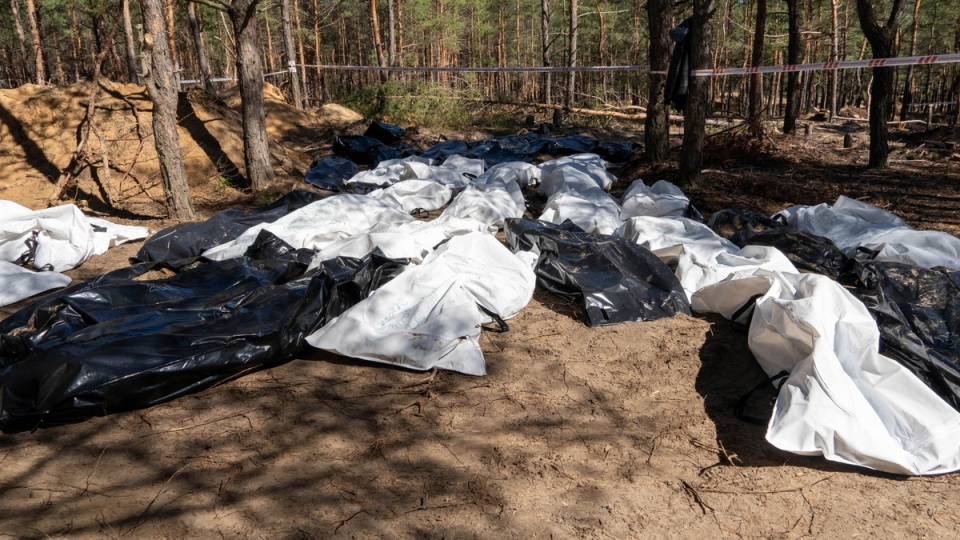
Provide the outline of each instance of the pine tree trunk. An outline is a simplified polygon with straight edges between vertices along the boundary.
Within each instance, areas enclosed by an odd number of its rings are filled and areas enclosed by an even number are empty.
[[[187,8],[188,20],[190,25],[197,56],[201,79],[207,92],[215,96],[215,89],[211,80],[211,72],[199,20],[196,13],[196,7],[194,2],[187,2]]]
[[[190,198],[185,170],[183,165],[176,118],[178,96],[168,44],[166,30],[163,23],[163,9],[162,0],[140,0],[144,24],[144,53],[150,57],[150,67],[144,75],[144,81],[153,106],[153,130],[160,168],[166,207],[170,217],[181,221],[196,219]]]
[[[372,36],[379,67],[386,67],[386,60],[383,42],[381,38],[379,21],[377,7],[377,0],[369,0],[369,10],[372,29]],[[384,70],[379,71],[381,82],[387,82],[387,72]]]
[[[241,113],[244,139],[245,164],[249,181],[253,190],[263,190],[270,187],[274,179],[274,173],[270,160],[268,136],[266,132],[263,89],[263,70],[259,53],[259,41],[257,29],[256,8],[260,0],[234,0],[230,6],[228,14],[232,24],[237,48],[236,68],[240,95],[242,103]]]
[[[705,128],[708,105],[709,78],[692,76],[690,79],[684,117],[684,136],[680,159],[680,175],[677,182],[680,187],[691,187],[699,181],[702,165],[702,156],[705,137]],[[692,70],[709,68],[711,32],[710,19],[714,12],[714,0],[694,0],[692,23],[688,39],[690,48],[690,64]]]
[[[42,47],[40,36],[39,26],[37,21],[36,8],[34,0],[26,0],[27,21],[30,29],[33,59],[34,59],[34,74],[36,84],[40,85],[44,84],[45,78],[45,74]]]
[[[181,67],[179,62],[175,36],[176,27],[175,14],[175,4],[176,0],[165,0],[165,18],[169,52],[172,64],[172,72],[177,89],[179,90],[182,77],[180,71]]]
[[[577,66],[578,50],[579,19],[578,10],[578,0],[569,0],[569,7],[570,11],[569,18],[568,61],[568,67],[573,68]],[[574,104],[576,88],[576,72],[572,70],[568,74],[564,105],[567,109],[571,108]]]
[[[869,109],[870,150],[869,164],[870,168],[881,168],[887,165],[889,150],[887,135],[887,121],[893,104],[893,86],[894,70],[890,67],[873,67],[873,80],[870,87],[871,95]],[[884,26],[879,26],[869,0],[857,0],[858,13],[862,29],[866,38],[870,43],[874,58],[888,58],[893,56],[895,39],[898,33],[900,15],[903,5],[903,0],[893,0],[890,16]]]
[[[907,75],[904,85],[902,105],[900,116],[900,121],[906,121],[909,107],[912,105],[914,98],[915,85],[914,76],[914,65],[907,67]],[[916,53],[916,48],[918,31],[919,13],[921,0],[915,0],[911,30],[910,51],[909,56],[914,56]]]
[[[762,74],[755,73],[750,76],[749,87],[748,118],[749,128],[754,137],[762,138],[764,134],[762,123],[763,96],[762,91]],[[762,61],[764,38],[767,14],[766,0],[757,0],[756,20],[751,59],[751,67],[758,67]]]
[[[313,21],[314,45],[314,62],[317,67],[315,68],[316,72],[315,74],[316,78],[315,95],[316,100],[321,104],[325,99],[326,82],[323,71],[319,66],[322,65],[322,45],[319,22],[320,16],[318,0],[313,0],[313,5],[314,17]]]
[[[304,41],[301,23],[301,12],[299,0],[294,0],[296,1],[294,13],[295,17],[295,26],[297,38],[297,46],[299,63],[303,70],[299,72],[299,76],[301,89],[301,97],[304,107],[308,106],[306,104],[308,92],[308,78],[305,65],[306,61],[304,47]]]
[[[291,88],[293,97],[294,105],[297,109],[303,110],[303,103],[300,85],[299,74],[296,66],[295,51],[292,28],[292,23],[290,9],[290,0],[281,0],[281,20],[284,39],[285,53],[287,60],[288,72],[291,77]]]
[[[668,33],[671,23],[672,0],[648,0],[647,7],[650,36],[649,45],[649,60],[650,66],[647,117],[645,121],[645,159],[651,163],[660,163],[669,160],[669,125],[668,120],[669,110],[665,100],[666,73],[669,67],[670,55],[670,42]]]
[[[130,9],[130,0],[122,0],[121,5],[126,51],[126,65],[129,81],[134,84],[139,84],[138,70],[137,66],[136,53]]]
[[[840,0],[831,0],[830,61],[838,61],[839,57],[839,37],[838,4]],[[827,107],[829,110],[829,118],[838,115],[838,86],[839,70],[830,70],[828,73],[828,88]]]
[[[783,128],[784,134],[791,134],[795,132],[800,109],[799,80],[799,73],[791,70],[787,75],[786,92],[787,100]],[[800,53],[801,37],[799,21],[798,4],[799,0],[787,0],[788,12],[788,40],[787,65],[794,65],[800,63]]]
[[[548,67],[551,65],[550,60],[550,45],[549,22],[550,17],[549,4],[549,0],[541,0],[541,59],[543,67]],[[553,103],[552,90],[552,75],[549,71],[543,74],[543,89],[544,103],[549,105]]]
[[[28,60],[28,50],[26,38],[20,18],[19,0],[11,0],[11,9],[14,28],[17,35],[21,55],[21,59],[23,74],[26,79],[32,79],[32,69]],[[20,82],[26,82],[26,80],[21,80]]]
[[[388,0],[388,62],[390,66],[395,66],[397,61],[397,46],[396,23],[396,17],[395,0]]]
[[[77,14],[77,8],[75,4],[71,3],[69,8],[71,27],[71,45],[73,56],[74,79],[79,80],[82,72],[86,70],[83,65],[85,58],[80,37],[81,32]]]

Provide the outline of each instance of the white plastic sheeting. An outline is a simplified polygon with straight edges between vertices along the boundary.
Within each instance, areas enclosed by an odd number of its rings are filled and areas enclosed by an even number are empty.
[[[902,262],[929,268],[943,266],[953,269],[960,269],[960,238],[940,231],[919,231],[911,228],[901,219],[879,208],[841,195],[834,205],[823,204],[815,206],[795,206],[778,213],[791,225],[801,230],[831,239],[847,256],[854,256],[859,246],[876,253],[875,261]]]
[[[409,259],[415,263],[419,263],[442,242],[450,238],[475,232],[495,233],[495,229],[474,219],[463,219],[451,216],[442,216],[431,221],[413,221],[401,224],[385,223],[374,225],[370,230],[352,235],[325,245],[314,258],[310,266],[318,268],[322,261],[342,256],[361,258],[377,248],[388,258]]]
[[[5,261],[0,261],[0,306],[5,306],[46,291],[67,286],[71,282],[71,278],[58,272],[36,272]]]
[[[596,154],[577,154],[548,161],[540,165],[541,173],[541,182],[539,188],[539,193],[548,198],[562,191],[569,191],[584,192],[592,188],[599,188],[605,191],[610,189],[616,178],[606,170],[606,161]]]
[[[374,168],[367,171],[361,171],[346,181],[349,183],[360,183],[373,184],[381,186],[388,186],[400,181],[416,177],[412,170],[413,165],[408,164],[415,163],[430,166],[435,165],[435,160],[418,156],[411,156],[411,157],[387,160],[382,161]]]
[[[714,257],[701,259],[694,254],[685,252],[680,254],[676,274],[689,298],[692,298],[694,293],[706,287],[720,282],[748,278],[761,270],[785,273],[800,273],[790,260],[776,248],[763,246],[746,246],[734,253],[718,253]]]
[[[390,203],[355,194],[344,194],[331,196],[303,207],[271,223],[260,224],[248,229],[235,240],[212,248],[202,254],[215,261],[242,256],[253,243],[261,230],[268,230],[294,248],[305,248],[319,250],[340,240],[369,231],[375,226],[394,226],[415,221],[413,217]]]
[[[367,193],[368,198],[379,200],[393,205],[407,213],[420,209],[428,211],[437,210],[450,202],[454,192],[453,186],[444,185],[428,180],[406,180],[394,184],[388,187]]]
[[[622,209],[621,218],[625,220],[634,217],[642,216],[659,217],[684,217],[691,203],[680,188],[665,180],[661,180],[649,187],[641,180],[635,180],[622,197]]]
[[[616,234],[649,249],[666,263],[676,268],[675,273],[689,299],[698,289],[729,279],[738,279],[749,276],[759,269],[794,273],[799,272],[785,255],[775,248],[755,246],[748,246],[741,249],[731,242],[721,237],[704,224],[686,218],[634,217],[626,221]]]
[[[628,218],[615,234],[648,249],[668,264],[674,264],[682,251],[696,256],[700,259],[709,260],[721,252],[734,253],[740,250],[733,242],[721,237],[705,224],[683,217],[672,218],[643,216]]]
[[[560,191],[549,198],[539,219],[545,221],[556,224],[561,224],[568,219],[588,233],[612,234],[624,224],[620,218],[620,207],[614,198],[600,188],[595,187],[580,191]]]
[[[578,154],[546,162],[540,166],[541,174],[540,194],[548,198],[543,211],[538,219],[559,225],[568,220],[590,233],[613,234],[622,224],[620,217],[620,207],[616,200],[606,192],[616,179],[606,169],[606,161],[594,154]]]
[[[149,231],[144,227],[120,225],[98,218],[88,218],[74,205],[65,205],[34,211],[10,201],[0,201],[0,261],[16,262],[28,250],[27,241],[37,240],[33,264],[37,269],[48,266],[60,272],[74,268],[92,256],[106,252],[111,247],[126,242],[145,238]]]
[[[505,219],[522,217],[524,210],[523,206],[518,205],[514,195],[518,195],[522,198],[516,183],[512,181],[508,184],[503,185],[487,184],[475,184],[462,191],[444,211],[442,216],[447,216],[472,219],[484,224],[499,228],[503,227]]]
[[[102,254],[112,247],[128,241],[143,239],[149,232],[145,227],[118,225],[102,219],[86,217],[75,205],[66,205],[35,211],[9,201],[0,201],[0,305],[7,305],[48,290],[65,286],[70,283],[70,278],[60,273],[75,268],[94,255]],[[54,270],[36,273],[16,265],[27,253],[29,261],[25,261],[37,269]]]
[[[723,282],[700,290],[694,296],[694,310],[719,312],[729,319],[756,295],[762,295],[756,304],[748,335],[749,347],[765,371],[772,377],[785,370],[789,375],[780,391],[768,428],[766,440],[780,449],[804,455],[821,455],[831,460],[898,474],[937,474],[960,470],[960,414],[900,364],[878,353],[879,330],[864,305],[831,279],[818,275],[759,271],[751,278]]]
[[[523,189],[529,186],[534,186],[540,183],[542,171],[540,167],[524,162],[504,162],[496,165],[485,171],[475,179],[474,184],[498,184],[507,183],[511,181],[515,182],[519,188]]]
[[[307,338],[307,342],[316,347],[348,356],[420,370],[441,368],[473,375],[484,375],[486,371],[483,355],[478,343],[482,324],[494,321],[480,306],[506,320],[516,315],[532,298],[535,282],[529,259],[516,256],[489,234],[475,233],[453,238],[428,256],[419,266],[413,266]]]

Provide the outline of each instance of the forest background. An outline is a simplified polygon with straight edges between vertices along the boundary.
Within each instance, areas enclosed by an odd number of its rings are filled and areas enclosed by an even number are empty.
[[[658,6],[639,0],[371,0],[364,2],[317,0],[283,0],[279,2],[255,2],[263,67],[277,85],[293,100],[295,87],[286,70],[291,60],[299,65],[481,67],[649,65],[650,60],[648,11]],[[647,104],[649,75],[638,71],[574,74],[514,73],[393,73],[300,67],[295,89],[307,107],[330,101],[346,102],[415,123],[440,117],[455,122],[457,99],[550,104],[633,113]],[[98,55],[107,49],[101,75],[119,82],[138,82],[142,32],[139,2],[108,0],[9,0],[7,9],[0,10],[0,84],[11,88],[26,83],[65,85],[91,76]],[[787,64],[791,14],[786,0],[714,0],[709,68]],[[201,81],[206,77],[234,79],[237,75],[235,46],[228,16],[203,2],[166,1],[164,11],[175,66],[180,80]],[[797,0],[795,18],[801,38],[800,63],[870,58],[871,52],[857,18],[857,6],[854,0]],[[895,55],[929,55],[960,51],[960,0],[920,0],[904,5],[893,39]],[[960,84],[960,64],[897,68],[895,80],[897,114],[921,113],[931,103],[936,113],[955,111]],[[846,106],[865,107],[869,98],[870,68],[799,73],[800,110],[822,109],[835,112]],[[716,114],[748,116],[749,76],[710,77],[709,99]],[[786,105],[786,78],[782,73],[762,76],[762,110],[769,116],[782,116]],[[670,27],[689,16],[693,2],[665,3]],[[891,0],[871,2],[881,21],[890,13]],[[293,48],[291,56],[284,44],[284,13],[288,14]],[[753,58],[756,42],[762,42],[759,63]],[[197,42],[205,49],[206,61],[198,53]]]
[[[668,160],[669,110],[662,97],[671,47],[666,30],[689,17],[689,62],[693,69],[824,62],[952,52],[960,48],[960,0],[783,0],[693,0],[673,3],[663,0],[552,1],[376,0],[360,3],[301,0],[108,1],[10,0],[9,9],[0,11],[0,40],[3,84],[12,87],[26,83],[66,85],[96,76],[122,82],[145,83],[159,115],[154,127],[158,149],[175,129],[176,88],[202,83],[214,95],[238,81],[244,108],[245,163],[254,189],[268,186],[273,177],[267,154],[260,79],[278,84],[298,109],[336,100],[365,114],[404,123],[441,125],[475,121],[476,103],[530,105],[551,113],[556,126],[569,114],[645,121],[645,158],[654,163]],[[764,118],[783,118],[782,132],[795,132],[798,115],[815,110],[830,120],[843,115],[845,107],[870,110],[870,167],[885,167],[888,158],[887,123],[891,120],[908,121],[911,115],[945,118],[955,125],[960,113],[960,65],[948,64],[690,78],[677,183],[692,187],[700,176],[706,116],[742,119],[759,140],[765,136]],[[176,201],[187,181],[161,168],[170,215],[192,217],[188,200]],[[590,72],[571,70],[558,73],[523,72],[524,66],[634,66],[630,69]],[[513,72],[431,72],[430,68],[520,68]]]

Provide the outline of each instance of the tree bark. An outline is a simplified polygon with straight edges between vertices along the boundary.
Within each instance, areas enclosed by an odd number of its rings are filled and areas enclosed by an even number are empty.
[[[762,123],[763,98],[762,93],[762,74],[755,73],[750,76],[749,87],[748,116],[749,129],[754,137],[762,138],[764,134]],[[767,14],[766,0],[757,0],[756,20],[751,58],[751,67],[758,67],[762,61],[764,38]]]
[[[900,116],[900,121],[906,121],[909,108],[913,102],[915,87],[914,72],[915,74],[915,66],[907,66],[907,71],[906,80],[904,84],[903,97]],[[918,31],[919,13],[921,0],[915,0],[911,30],[910,49],[909,56],[914,56],[916,53],[916,48]]]
[[[259,53],[259,41],[257,29],[256,10],[259,0],[235,0],[229,5],[228,14],[233,27],[237,49],[236,69],[242,105],[241,113],[244,136],[245,165],[252,189],[261,190],[269,188],[275,178],[270,159],[268,138],[266,131],[263,89],[263,69]]]
[[[187,8],[188,20],[190,25],[194,43],[196,49],[200,75],[204,85],[205,90],[210,94],[215,95],[215,89],[211,80],[211,72],[199,20],[196,13],[196,7],[194,2],[187,2]]]
[[[144,47],[150,58],[150,69],[143,75],[148,93],[153,104],[153,129],[159,161],[166,207],[170,217],[181,221],[195,219],[195,214],[191,203],[186,175],[182,160],[176,117],[178,95],[164,22],[162,0],[140,0],[144,24]]]
[[[386,67],[386,60],[383,42],[380,35],[380,28],[377,7],[377,0],[369,0],[369,9],[372,28],[372,37],[379,67]],[[387,72],[384,70],[379,71],[381,82],[387,82]]]
[[[36,12],[36,6],[34,0],[26,0],[27,21],[30,29],[32,49],[34,64],[34,74],[36,84],[40,85],[44,84],[45,78],[45,74],[42,47],[38,22]]]
[[[578,9],[579,10],[578,0],[569,0],[569,25],[568,48],[568,67],[572,68],[577,66],[578,48],[579,21]],[[572,70],[568,73],[564,104],[568,110],[572,107],[575,99],[576,85],[576,72]],[[555,115],[555,123],[559,124],[559,120]]]
[[[840,30],[838,16],[838,5],[840,0],[831,0],[831,8],[830,61],[834,62],[839,60],[839,36]],[[840,74],[838,70],[831,70],[827,72],[829,78],[828,85],[828,89],[827,106],[829,110],[829,118],[839,115],[838,106],[838,82]]]
[[[281,21],[284,40],[285,53],[287,60],[288,73],[290,74],[293,99],[295,108],[302,110],[303,106],[299,76],[296,66],[296,56],[293,37],[290,7],[290,0],[281,0]]]
[[[871,95],[869,109],[870,143],[869,167],[874,168],[886,167],[889,153],[886,122],[892,105],[894,68],[890,67],[874,67],[873,72],[873,80],[870,87]],[[894,41],[898,32],[899,20],[903,5],[903,0],[893,0],[890,14],[885,25],[881,26],[877,21],[869,0],[857,0],[857,10],[862,30],[871,47],[874,58],[888,58],[894,55]]]
[[[647,116],[645,123],[645,159],[651,163],[660,163],[669,160],[669,128],[668,117],[669,111],[665,98],[666,73],[669,67],[670,55],[670,42],[668,33],[671,22],[672,0],[648,0],[647,7],[650,36],[649,45],[649,61],[650,65]]]
[[[799,73],[791,70],[787,73],[786,92],[786,107],[784,115],[783,133],[792,135],[796,130],[796,123],[800,110],[799,79]],[[798,0],[787,0],[788,14],[788,47],[786,64],[793,65],[800,63],[800,55],[801,37],[799,21]]]
[[[680,187],[691,187],[699,181],[702,165],[702,155],[705,138],[705,127],[709,96],[709,79],[705,77],[690,76],[688,95],[684,111],[684,136],[680,159],[680,175],[677,182]],[[694,0],[693,13],[689,37],[690,49],[690,64],[692,70],[709,68],[711,32],[710,19],[714,12],[714,0]]]
[[[126,66],[130,82],[134,84],[139,84],[139,80],[136,56],[136,53],[130,9],[130,0],[122,0],[121,5],[126,51]]]
[[[176,26],[175,25],[175,4],[176,0],[165,0],[165,8],[164,19],[166,23],[166,28],[169,52],[172,64],[173,75],[177,90],[179,90],[182,77],[180,71],[181,67],[178,58],[175,35]]]
[[[22,24],[20,19],[19,0],[11,0],[11,9],[15,33],[17,34],[21,57],[22,66],[24,78],[32,79],[32,71],[28,59],[29,58],[26,39]]]
[[[396,17],[395,0],[388,0],[388,62],[390,66],[396,66],[397,50]]]

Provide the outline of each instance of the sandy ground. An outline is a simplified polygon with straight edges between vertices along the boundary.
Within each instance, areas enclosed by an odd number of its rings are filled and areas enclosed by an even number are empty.
[[[736,401],[765,377],[747,349],[745,331],[720,318],[690,317],[601,328],[585,327],[574,305],[541,291],[503,334],[486,332],[481,341],[490,374],[476,378],[448,372],[414,373],[312,351],[295,361],[168,404],[32,433],[0,436],[0,532],[15,537],[127,537],[136,538],[229,537],[277,538],[476,537],[553,538],[878,536],[955,537],[960,533],[960,474],[929,478],[896,477],[781,452],[764,442],[764,428],[739,421],[732,412]],[[76,277],[92,276],[122,265],[138,244],[119,247],[71,272]],[[748,413],[767,418],[773,390],[756,394]],[[4,316],[18,306],[0,309]]]
[[[449,372],[415,373],[311,351],[288,363],[158,407],[30,433],[0,436],[0,537],[204,538],[541,538],[728,537],[775,538],[876,536],[954,538],[960,536],[960,474],[926,478],[897,477],[781,452],[764,441],[765,428],[736,419],[734,404],[765,377],[747,348],[745,331],[720,318],[697,316],[600,328],[585,327],[576,306],[540,290],[506,333],[484,333],[481,342],[490,374],[476,378]],[[750,194],[757,181],[740,161],[705,176],[713,181],[695,191],[694,202],[706,208],[743,201],[758,210],[809,194],[790,177],[779,190]],[[119,246],[68,274],[83,279],[123,266],[140,245]],[[956,176],[940,177],[942,229],[953,228]],[[768,418],[773,389],[755,394],[748,413]],[[161,228],[170,223],[150,216],[114,216],[115,221]],[[0,309],[3,318],[26,303]],[[794,160],[768,167],[800,167]],[[830,192],[808,195],[829,201]]]

